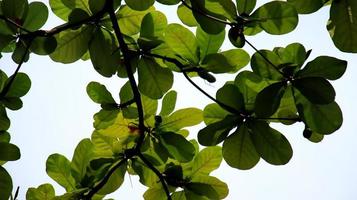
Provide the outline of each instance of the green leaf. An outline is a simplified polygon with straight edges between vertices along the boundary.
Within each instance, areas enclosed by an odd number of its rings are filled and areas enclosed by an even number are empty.
[[[11,57],[13,61],[17,64],[20,64],[23,60],[23,62],[27,62],[29,59],[29,52],[27,46],[28,45],[25,41],[19,40],[21,41],[16,42],[15,49],[13,51],[12,57]]]
[[[80,183],[84,177],[86,173],[86,169],[89,164],[89,163],[93,156],[94,147],[90,140],[88,139],[83,139],[77,146],[75,150],[72,158],[71,167],[71,173],[77,183]]]
[[[147,200],[163,200],[167,198],[165,191],[161,188],[149,188],[143,195],[144,199]]]
[[[21,155],[20,153],[20,149],[15,145],[7,142],[0,142],[0,160],[3,161],[14,161],[20,159]]]
[[[60,185],[65,188],[67,192],[68,192],[72,191],[76,189],[76,183],[74,179],[71,174],[71,164],[69,160],[64,156],[59,154],[53,154],[48,157],[48,158],[46,162],[46,171],[49,177],[50,177],[54,180]]]
[[[276,165],[283,165],[289,162],[293,154],[292,148],[286,137],[276,130],[270,127],[269,124],[263,121],[253,121],[248,124],[249,128],[252,132],[251,134],[254,145],[257,151],[264,160],[271,164]]]
[[[85,11],[79,8],[74,8],[76,9],[73,9],[68,17],[68,23],[70,24],[74,24],[79,22],[90,17],[88,13]],[[76,29],[82,26],[80,25],[77,26],[71,29]]]
[[[254,9],[256,5],[256,0],[236,0],[236,6],[237,4],[238,13],[241,15],[245,15],[243,14],[249,15]]]
[[[201,196],[204,196],[210,199],[220,199],[218,194],[211,185],[203,183],[198,183],[192,182],[185,185],[185,189],[192,191],[192,192],[197,194]]]
[[[143,19],[141,23],[140,37],[151,38],[162,37],[164,32],[167,25],[167,21],[166,16],[161,12],[157,11],[153,11],[151,12],[146,14]]]
[[[122,164],[119,168],[116,169],[110,177],[109,179],[103,187],[99,190],[97,194],[99,194],[104,195],[109,194],[115,191],[121,186],[124,181],[125,174],[127,169],[127,165],[126,164]]]
[[[162,122],[160,126],[163,130],[170,131],[177,131],[183,128],[196,125],[202,122],[203,118],[201,110],[196,108],[184,108],[186,109],[181,109],[176,111],[167,117],[164,117]]]
[[[263,78],[265,78],[273,80],[279,80],[283,79],[283,77],[279,72],[277,68],[281,63],[281,61],[279,57],[274,52],[267,50],[260,50],[260,53],[254,53],[251,59],[251,67],[254,73],[255,73]]]
[[[101,84],[97,82],[90,82],[87,86],[86,90],[88,95],[95,103],[104,104],[114,104],[116,103],[111,94],[104,85]]]
[[[9,129],[10,125],[10,121],[7,115],[6,110],[1,104],[0,107],[0,131],[3,131]]]
[[[288,0],[286,1],[292,4],[293,4],[299,14],[308,14],[313,13],[317,11],[324,6],[324,5],[327,0]]]
[[[299,90],[311,103],[318,104],[328,104],[334,101],[336,93],[335,92],[333,87],[326,79],[318,77],[304,77],[306,78],[296,79],[292,82],[293,86]]]
[[[31,44],[30,49],[33,53],[35,53],[39,55],[46,55],[50,54],[55,51],[55,50],[57,46],[57,40],[52,36],[48,37],[37,37],[33,40]]]
[[[0,167],[0,191],[1,197],[0,195],[0,200],[8,200],[11,194],[13,186],[11,177],[7,171],[1,166]]]
[[[26,195],[26,200],[53,200],[53,199],[55,196],[55,191],[52,185],[47,183],[48,184],[43,184],[38,187],[39,188],[34,188],[32,187],[27,190]]]
[[[209,104],[204,108],[203,115],[204,121],[206,125],[214,123],[219,121],[225,118],[229,113],[217,104],[215,103],[211,103],[213,104]]]
[[[12,19],[20,21],[20,24],[24,23],[23,22],[24,17],[25,17],[28,10],[28,1],[26,0],[2,0],[1,6],[3,14],[7,17]]]
[[[207,56],[208,55],[213,53],[217,53],[222,45],[225,37],[225,32],[224,30],[221,32],[217,34],[213,35],[214,34],[209,34],[203,31],[202,28],[198,27],[197,26],[196,33],[197,41],[200,51],[200,56],[201,60]]]
[[[154,4],[155,0],[125,0],[125,2],[131,9],[135,10],[142,11],[146,10]]]
[[[24,28],[30,31],[35,31],[39,29],[46,23],[48,16],[48,9],[46,5],[44,3],[40,2],[31,2],[28,6],[28,11],[24,22],[23,25]]]
[[[217,146],[213,147],[208,147],[199,152],[197,156],[195,156],[194,160],[193,160],[191,173],[190,177],[192,177],[202,175],[209,175],[209,174],[220,166],[222,159],[222,148]]]
[[[142,58],[139,62],[138,71],[139,81],[138,85],[140,92],[149,97],[154,99],[158,99],[162,97],[172,86],[173,82],[173,75],[171,71],[171,70],[162,67],[157,64],[154,60],[146,58]]]
[[[109,157],[113,156],[114,151],[117,150],[116,147],[119,147],[119,151],[122,152],[121,146],[119,142],[119,141],[108,136],[106,136],[102,134],[97,131],[95,131],[92,133],[91,140],[92,142],[95,148],[94,147],[94,152],[95,156],[99,155],[101,157]]]
[[[49,4],[53,13],[60,18],[65,21],[67,21],[70,13],[73,9],[77,8],[81,9],[85,11],[89,14],[91,13],[89,8],[88,1],[88,0],[82,1],[84,0],[49,0]]]
[[[7,142],[8,143],[10,141],[11,137],[9,133],[5,131],[1,131],[0,134],[0,142]]]
[[[14,80],[11,85],[8,91],[5,96],[8,97],[21,97],[27,94],[31,86],[31,81],[27,74],[19,72],[15,77]],[[12,76],[6,81],[6,85],[10,83],[9,82],[12,78]]]
[[[93,32],[93,28],[90,26],[85,26],[81,28],[76,30],[69,30],[63,31],[60,33],[56,35],[57,44],[57,48],[54,52],[50,54],[50,57],[53,61],[58,62],[65,63],[70,63],[74,62],[78,60],[87,52],[88,48],[88,43],[92,36]]]
[[[158,0],[156,1],[162,4],[169,5],[175,5],[179,3],[181,1],[179,0]]]
[[[299,114],[310,129],[320,134],[326,135],[332,133],[341,127],[343,120],[342,112],[337,103],[333,102],[329,104],[319,105],[313,104],[306,99],[305,97],[300,94],[296,94],[297,91],[295,91],[296,97],[295,95],[298,110]]]
[[[201,145],[208,146],[214,146],[218,144],[224,140],[232,129],[236,126],[238,125],[238,118],[230,115],[227,115],[224,119],[213,123],[200,130],[198,133],[198,140]]]
[[[284,82],[277,82],[265,88],[257,95],[255,103],[255,112],[257,116],[262,117],[268,117],[274,114],[277,109],[279,108],[280,102],[284,94],[285,90],[286,83]]]
[[[191,27],[198,26],[198,23],[193,15],[192,11],[184,5],[182,4],[181,3],[178,7],[177,11],[177,15],[183,24],[184,24]]]
[[[161,110],[159,115],[162,116],[166,116],[170,114],[174,111],[177,98],[177,92],[173,90],[169,92],[164,96],[164,97],[162,101],[162,105]]]
[[[144,11],[138,11],[130,9],[128,6],[125,5],[120,7],[119,11],[117,13],[117,17],[119,25],[121,28],[122,33],[126,35],[134,35],[138,33],[139,33],[142,20],[146,14],[156,9],[153,8],[155,7],[150,7],[150,8]]]
[[[160,134],[160,142],[161,140],[163,146],[167,149],[168,152],[171,156],[172,157],[181,162],[188,162],[192,160],[195,154],[195,149],[193,145],[182,136],[178,134],[176,134],[172,132],[165,132]]]
[[[89,0],[88,2],[90,10],[93,13],[97,13],[104,8],[105,4],[106,1],[104,0]],[[122,0],[118,0],[120,1]]]
[[[347,52],[356,53],[357,51],[357,10],[357,2],[353,0],[341,0],[337,1],[333,1],[331,5],[330,12],[330,18],[328,23],[327,28],[333,41],[335,45],[340,51]]]
[[[256,97],[259,92],[270,84],[265,81],[263,81],[263,79],[255,73],[254,73],[250,71],[241,71],[243,72],[239,73],[235,79],[234,84],[238,87],[242,94],[243,94],[244,98],[245,109],[248,111],[253,112],[254,110]]]
[[[165,41],[168,46],[176,53],[186,59],[193,63],[198,63],[199,60],[198,55],[199,51],[197,41],[194,35],[191,31],[179,24],[169,24],[166,29],[165,34]]]
[[[6,107],[12,110],[18,110],[22,108],[23,104],[22,100],[20,98],[16,97],[7,97],[2,100],[2,102],[4,105]]]
[[[223,157],[229,166],[239,169],[245,170],[253,168],[259,161],[260,157],[256,150],[251,137],[251,132],[248,128],[246,124],[242,124],[237,130],[224,141],[223,146]]]
[[[216,99],[220,102],[229,107],[235,109],[234,113],[241,111],[244,109],[244,101],[242,93],[239,90],[235,85],[231,84],[227,84],[225,85],[217,91],[216,95]],[[229,110],[226,111],[232,112],[230,108]],[[225,108],[223,109],[228,109],[226,108]]]
[[[316,58],[312,61],[306,64],[306,66],[295,75],[298,77],[320,77],[325,78],[331,80],[336,80],[338,79],[345,73],[347,65],[347,61],[342,60],[332,57],[325,56],[321,56]]]
[[[284,48],[276,48],[279,49],[275,52],[280,58],[283,63],[290,63],[298,65],[298,68],[300,68],[304,63],[308,56],[304,46],[298,43],[294,43],[290,44]]]
[[[203,183],[211,186],[213,189],[218,195],[218,199],[224,199],[228,194],[228,188],[227,184],[214,177],[210,176],[197,176],[193,178],[192,178],[191,182],[199,183]]]
[[[259,19],[259,23],[262,29],[264,29],[267,33],[277,35],[284,34],[290,32],[295,29],[298,23],[298,16],[297,12],[294,7],[290,4],[285,2],[279,1],[273,1],[265,4],[257,9],[251,16],[253,18]]]

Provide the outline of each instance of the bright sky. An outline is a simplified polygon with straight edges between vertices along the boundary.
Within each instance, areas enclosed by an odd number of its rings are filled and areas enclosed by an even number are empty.
[[[214,174],[229,185],[230,193],[227,199],[261,200],[265,199],[284,200],[316,199],[333,200],[346,200],[357,199],[357,162],[355,158],[357,151],[357,125],[354,118],[357,108],[354,104],[357,95],[355,87],[357,83],[357,55],[340,53],[333,45],[325,28],[328,17],[328,9],[325,8],[314,14],[300,17],[299,27],[292,33],[282,36],[273,36],[262,33],[257,36],[247,38],[260,49],[272,49],[277,46],[285,46],[294,42],[300,42],[308,49],[313,49],[310,60],[320,55],[328,55],[347,60],[349,64],[346,73],[342,79],[333,82],[337,95],[337,101],[343,110],[344,122],[342,128],[318,144],[312,144],[302,136],[303,127],[300,123],[289,127],[277,127],[289,140],[294,150],[294,156],[286,166],[272,166],[261,160],[256,167],[248,171],[237,170],[230,168],[224,163]],[[113,94],[114,98],[118,99],[118,92],[124,81],[114,77],[110,79],[104,78],[97,74],[89,62],[78,62],[68,65],[55,63],[48,58],[31,55],[30,61],[24,65],[21,71],[25,72],[31,77],[32,87],[29,93],[23,98],[24,107],[16,112],[10,112],[12,142],[20,147],[22,155],[20,161],[10,162],[5,165],[13,177],[14,187],[20,186],[20,199],[25,199],[25,194],[28,187],[34,187],[47,182],[55,185],[57,194],[61,194],[65,191],[48,177],[45,171],[45,163],[48,156],[54,153],[60,153],[71,159],[75,147],[80,140],[90,136],[92,131],[92,116],[100,109],[99,105],[92,103],[85,91],[86,85],[91,81],[98,81],[107,86]],[[196,106],[203,109],[210,101],[189,85],[179,74],[175,74],[175,80],[174,89],[178,91],[178,108]],[[117,199],[141,199],[145,189],[138,181],[137,177],[131,176],[131,182],[127,175],[124,184],[118,191],[108,196]],[[219,75],[217,83],[209,84],[200,79],[194,80],[212,94],[228,80],[232,80],[234,76],[225,76]],[[11,75],[17,66],[6,55],[0,60],[0,68]],[[160,7],[159,10],[165,10],[170,22],[177,22],[175,7]],[[47,28],[62,24],[52,13]],[[222,50],[232,48],[231,44],[225,43]],[[197,128],[191,130],[191,137],[196,137]],[[245,49],[252,55],[253,50],[246,45]]]

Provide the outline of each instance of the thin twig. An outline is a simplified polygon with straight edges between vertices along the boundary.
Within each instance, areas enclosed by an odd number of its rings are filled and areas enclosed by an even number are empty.
[[[11,77],[9,81],[2,91],[1,90],[0,97],[5,97],[6,95],[9,91],[19,71],[25,60],[25,59],[29,52],[29,49],[31,45],[34,38],[30,38],[30,39],[27,45],[26,46],[25,51],[21,58],[19,63],[15,71]],[[20,40],[19,42],[21,42]]]
[[[112,174],[121,166],[126,163],[129,158],[124,158],[113,166],[106,174],[101,181],[97,183],[94,187],[90,189],[89,193],[83,196],[83,199],[87,200],[91,200],[94,195],[102,188],[105,186],[105,185],[109,180]]]
[[[181,0],[182,4],[186,7],[192,11],[197,13],[203,16],[213,20],[220,23],[232,26],[236,24],[234,23],[228,22],[219,18],[213,16],[208,14],[203,11],[199,9],[197,9],[187,4],[188,3],[184,1],[186,0]]]
[[[11,19],[6,17],[7,16],[1,15],[0,14],[0,19],[4,20],[4,21],[9,23],[22,30],[28,33],[32,32],[26,29],[22,26],[17,23]]]

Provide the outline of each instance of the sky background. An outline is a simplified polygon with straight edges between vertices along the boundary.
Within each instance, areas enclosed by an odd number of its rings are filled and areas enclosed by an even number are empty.
[[[334,46],[325,27],[329,17],[328,8],[324,8],[316,13],[304,16],[299,15],[300,21],[298,27],[294,32],[281,36],[274,36],[263,33],[253,37],[246,37],[259,49],[272,49],[278,46],[285,46],[294,42],[302,43],[308,49],[313,49],[310,60],[321,55],[327,55],[347,60],[349,64],[345,75],[340,79],[332,83],[337,93],[336,101],[340,106],[344,115],[344,122],[341,128],[318,144],[311,143],[302,136],[303,124],[297,124],[290,126],[276,126],[288,138],[294,150],[294,154],[290,162],[283,166],[273,166],[262,160],[252,170],[244,171],[231,168],[224,163],[213,174],[228,184],[230,191],[229,196],[225,199],[260,200],[264,199],[285,200],[315,199],[332,200],[348,200],[357,199],[357,163],[356,159],[357,149],[357,124],[354,115],[357,111],[355,104],[357,97],[356,89],[357,83],[357,55],[339,52]],[[65,191],[48,177],[45,171],[45,163],[48,156],[54,153],[61,153],[71,160],[74,149],[81,139],[90,137],[93,130],[92,123],[94,114],[101,109],[99,105],[92,102],[87,95],[85,89],[87,84],[91,81],[97,81],[107,86],[117,101],[120,87],[124,84],[126,80],[115,77],[105,78],[96,73],[90,62],[79,61],[75,63],[66,65],[52,62],[50,58],[31,55],[30,61],[24,64],[21,70],[29,75],[32,81],[32,87],[29,93],[23,98],[24,106],[21,110],[14,112],[8,111],[12,123],[9,131],[12,137],[11,142],[19,146],[22,154],[20,161],[10,162],[5,165],[13,178],[14,187],[20,186],[20,200],[24,199],[27,188],[36,187],[44,183],[52,183],[56,189],[56,194],[61,194]],[[196,90],[179,74],[175,74],[174,88],[178,93],[177,108],[190,107],[197,107],[203,109],[205,105],[211,103],[208,99]],[[131,175],[131,182],[127,174],[124,185],[116,192],[107,196],[116,199],[141,199],[146,188],[139,183],[137,177]],[[217,83],[211,84],[197,78],[193,80],[213,95],[227,80],[233,80],[235,76],[217,75]],[[5,55],[0,61],[0,68],[10,76],[17,66],[9,59],[9,55]],[[165,11],[170,22],[177,22],[176,11],[176,6],[157,6],[158,10]],[[45,27],[47,29],[63,23],[51,13],[49,20]],[[191,137],[195,137],[202,125],[191,129]],[[233,48],[226,40],[221,50]],[[255,52],[247,46],[243,48],[251,54]],[[260,0],[259,5],[267,1]]]

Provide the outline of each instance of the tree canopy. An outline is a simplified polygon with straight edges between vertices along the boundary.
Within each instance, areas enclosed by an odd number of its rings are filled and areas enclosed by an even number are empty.
[[[273,1],[257,6],[256,0],[124,0],[49,0],[50,9],[42,2],[22,0],[1,0],[0,5],[0,49],[2,54],[10,54],[13,61],[17,66],[13,74],[8,75],[0,69],[0,200],[18,197],[18,189],[14,188],[11,177],[3,165],[7,162],[21,159],[21,148],[10,142],[11,134],[7,132],[10,126],[9,112],[21,109],[23,105],[21,98],[27,94],[31,86],[30,76],[20,71],[33,54],[48,56],[55,62],[66,64],[73,63],[79,60],[90,61],[94,69],[102,76],[113,79],[123,79],[127,81],[118,91],[112,92],[104,84],[93,81],[87,84],[86,91],[90,99],[98,105],[98,112],[94,114],[93,132],[75,147],[72,159],[57,153],[50,155],[46,162],[46,173],[66,190],[65,194],[56,194],[53,186],[47,183],[27,189],[26,199],[36,200],[77,199],[103,199],[122,185],[126,173],[139,176],[141,183],[149,189],[143,194],[144,199],[224,199],[228,194],[228,185],[211,174],[224,160],[229,166],[238,170],[250,170],[261,160],[273,165],[283,165],[289,162],[293,154],[293,149],[284,134],[271,125],[277,123],[289,126],[301,122],[305,127],[301,135],[313,143],[321,142],[325,136],[333,133],[341,127],[343,121],[342,112],[335,100],[336,93],[331,81],[341,78],[346,70],[347,62],[331,55],[321,55],[315,58],[310,57],[311,51],[298,42],[282,47],[260,50],[246,38],[263,32],[273,35],[281,35],[294,31],[299,22],[299,15],[314,13],[325,6],[329,6],[330,16],[326,27],[336,48],[344,52],[357,53],[356,23],[357,3],[351,0],[301,0]],[[183,76],[195,88],[213,102],[202,110],[192,107],[176,109],[177,92],[172,87],[175,76]],[[221,74],[235,74],[235,78],[227,81],[213,97],[193,81],[199,78],[213,84]],[[165,12],[155,9],[154,2],[175,7],[181,23],[168,23]],[[48,30],[41,29],[48,19],[49,11],[66,22]],[[188,128],[204,122],[205,126],[197,133],[190,133]],[[235,48],[221,50],[222,43],[228,39]],[[243,49],[248,45],[256,52],[250,55]],[[115,96],[119,93],[119,102]]]

